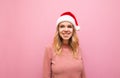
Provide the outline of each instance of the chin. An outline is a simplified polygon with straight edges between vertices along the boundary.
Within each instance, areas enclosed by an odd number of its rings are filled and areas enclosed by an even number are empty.
[[[71,38],[63,38],[63,40],[69,40]]]

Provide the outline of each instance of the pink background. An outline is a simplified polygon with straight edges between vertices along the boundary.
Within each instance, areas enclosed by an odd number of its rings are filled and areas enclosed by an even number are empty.
[[[45,46],[52,42],[53,36],[54,36],[56,20],[62,12],[66,11],[70,11],[74,13],[76,15],[79,25],[81,25],[81,29],[78,33],[78,35],[83,52],[85,67],[87,78],[120,78],[120,1],[118,0],[1,0],[0,3],[0,78],[42,78],[42,63]]]

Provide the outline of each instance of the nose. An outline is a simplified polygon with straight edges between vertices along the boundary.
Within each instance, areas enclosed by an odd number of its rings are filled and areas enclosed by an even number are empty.
[[[68,31],[68,29],[69,28],[65,27],[65,31]]]

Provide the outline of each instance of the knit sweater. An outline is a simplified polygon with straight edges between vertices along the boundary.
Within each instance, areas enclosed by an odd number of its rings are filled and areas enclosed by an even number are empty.
[[[83,68],[83,63],[81,58],[81,54],[79,51],[78,57],[77,59],[73,57],[72,51],[71,50],[69,46],[67,45],[63,45],[62,48],[62,54],[60,55],[56,55],[56,53],[54,51],[52,46],[48,46],[45,50],[44,58],[43,63],[43,78],[86,78],[83,76],[84,66]]]

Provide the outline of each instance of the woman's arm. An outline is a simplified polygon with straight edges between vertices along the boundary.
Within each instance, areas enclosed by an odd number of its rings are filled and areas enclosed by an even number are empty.
[[[84,66],[83,65],[83,69],[81,74],[81,78],[86,78]]]
[[[82,61],[83,67],[81,75],[81,78],[86,78],[85,70],[84,65],[84,61],[82,53],[82,50],[79,46],[79,55],[80,53],[79,57],[80,56]]]
[[[45,50],[43,63],[43,78],[51,78],[51,58],[50,49],[47,47]]]

